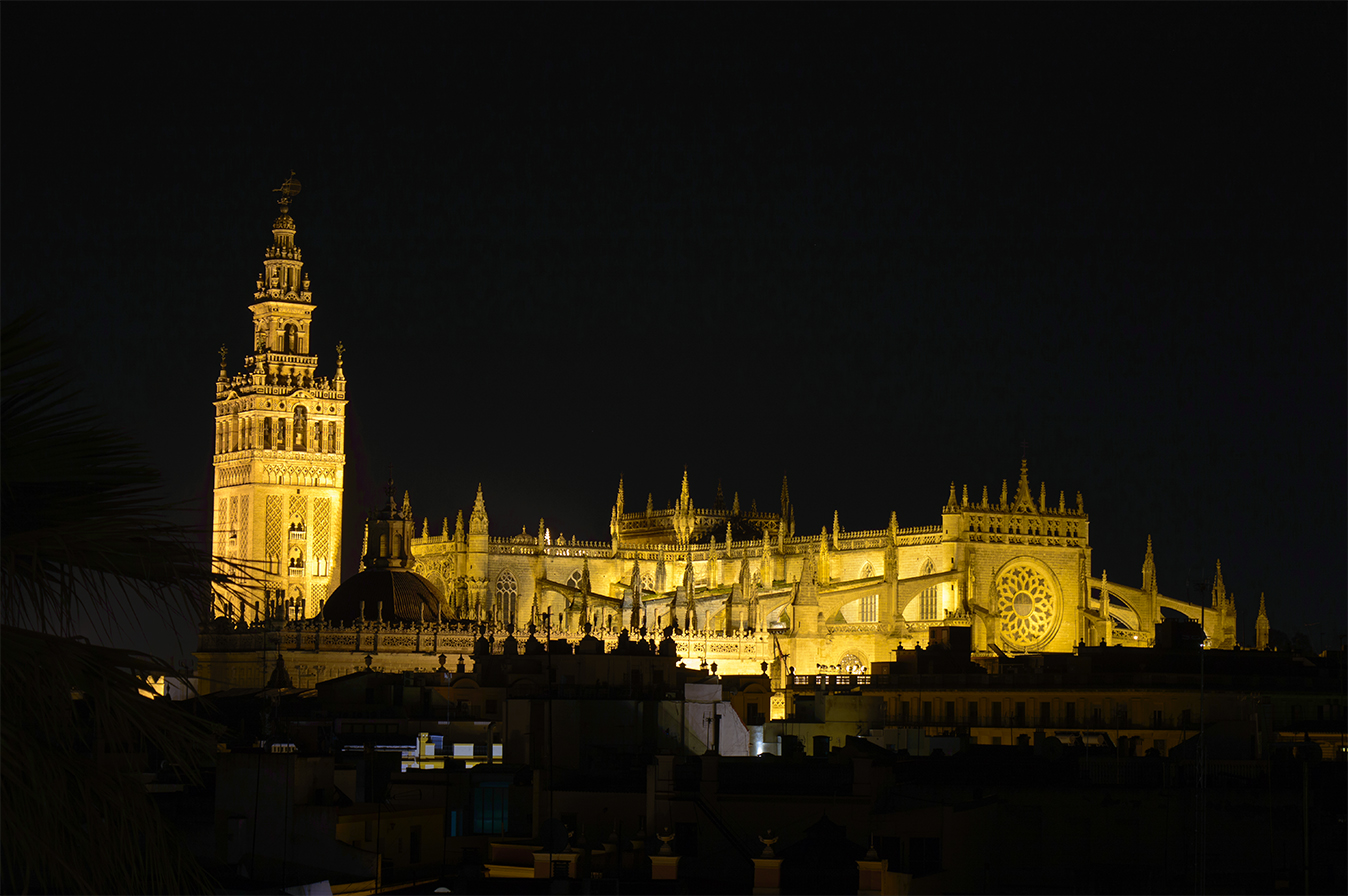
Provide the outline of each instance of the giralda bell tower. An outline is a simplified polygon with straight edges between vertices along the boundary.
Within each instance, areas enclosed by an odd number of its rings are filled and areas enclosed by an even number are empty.
[[[230,375],[223,347],[215,402],[216,430],[214,464],[214,551],[218,569],[238,565],[252,571],[255,581],[246,598],[225,599],[212,612],[236,620],[313,617],[340,582],[340,543],[344,456],[345,381],[341,345],[337,344],[334,376],[319,376],[312,329],[313,299],[289,209],[301,186],[292,174],[279,189],[279,214],[272,225],[273,243],[264,251],[264,267],[254,295],[252,353],[244,358],[241,372]]]

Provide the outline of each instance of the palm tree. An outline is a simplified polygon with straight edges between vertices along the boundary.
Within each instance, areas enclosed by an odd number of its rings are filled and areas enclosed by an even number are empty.
[[[6,891],[127,893],[210,891],[214,883],[183,847],[136,776],[99,762],[107,745],[136,744],[152,748],[192,780],[214,747],[213,727],[143,694],[144,674],[174,674],[168,663],[140,652],[96,645],[74,634],[76,619],[85,619],[108,630],[145,615],[190,611],[198,619],[212,588],[230,587],[225,577],[213,574],[209,558],[160,497],[157,474],[139,448],[112,430],[94,410],[75,404],[75,392],[31,314],[4,325],[0,342],[0,683],[4,699],[0,722],[0,878]]]

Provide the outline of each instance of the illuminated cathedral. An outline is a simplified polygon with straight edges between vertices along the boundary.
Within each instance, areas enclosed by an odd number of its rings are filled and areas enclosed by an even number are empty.
[[[953,484],[928,525],[901,528],[894,512],[882,528],[846,530],[835,513],[830,526],[799,534],[785,478],[777,511],[745,510],[719,493],[699,507],[685,470],[673,505],[656,511],[653,499],[630,509],[620,480],[605,540],[554,539],[541,520],[536,533],[492,534],[485,488],[479,486],[467,518],[417,525],[409,496],[398,502],[390,484],[387,505],[367,519],[361,570],[343,583],[340,570],[345,387],[340,344],[332,376],[320,376],[312,328],[315,305],[289,209],[300,184],[287,180],[253,298],[254,350],[231,375],[223,349],[216,389],[214,531],[219,570],[249,571],[244,590],[216,598],[197,653],[203,690],[260,685],[275,677],[278,658],[299,687],[352,672],[362,654],[388,671],[431,669],[447,655],[469,655],[480,637],[499,647],[515,633],[553,639],[672,639],[685,664],[716,665],[722,674],[757,674],[766,667],[777,683],[790,671],[863,672],[902,647],[926,646],[933,627],[967,627],[976,653],[1008,655],[1073,651],[1079,644],[1151,646],[1164,609],[1200,621],[1213,648],[1234,647],[1236,612],[1218,566],[1210,606],[1180,601],[1159,591],[1150,538],[1136,588],[1093,574],[1087,512],[1080,492],[1051,501],[1045,482],[1033,487],[1026,460],[995,496]]]

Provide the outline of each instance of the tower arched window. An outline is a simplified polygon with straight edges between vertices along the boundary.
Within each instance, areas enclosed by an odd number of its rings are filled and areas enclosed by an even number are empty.
[[[302,405],[295,407],[294,416],[294,428],[295,450],[300,451],[306,451],[307,421],[307,409]]]
[[[299,338],[298,329],[295,324],[285,324],[284,333],[283,351],[288,354],[298,354]]]

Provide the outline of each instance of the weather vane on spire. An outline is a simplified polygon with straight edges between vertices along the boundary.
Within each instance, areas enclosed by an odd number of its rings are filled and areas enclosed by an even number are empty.
[[[273,192],[278,192],[282,194],[282,198],[278,200],[278,204],[281,208],[282,213],[287,213],[291,202],[301,191],[301,184],[295,177],[295,173],[292,168],[290,175],[279,188],[274,189]]]

